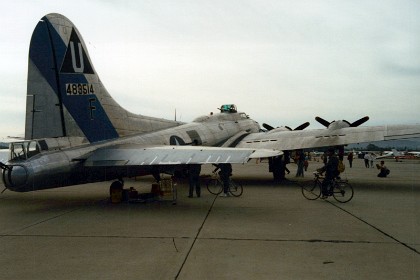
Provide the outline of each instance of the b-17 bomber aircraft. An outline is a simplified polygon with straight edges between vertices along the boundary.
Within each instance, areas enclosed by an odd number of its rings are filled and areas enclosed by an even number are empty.
[[[246,113],[239,112],[234,104],[221,105],[220,113],[201,116],[189,123],[174,121],[134,114],[119,106],[107,91],[96,73],[81,34],[69,19],[59,14],[47,14],[38,23],[31,38],[29,54],[25,134],[25,141],[10,143],[9,160],[1,164],[3,184],[11,191],[23,192],[95,182],[116,180],[125,177],[168,172],[178,168],[184,168],[189,164],[234,163],[245,163],[251,158],[271,157],[280,155],[287,150],[343,145],[354,143],[420,137],[420,125],[407,125],[360,127],[364,119],[352,124],[346,121],[324,122],[326,129],[306,129],[306,123],[293,130],[264,125],[269,131],[262,131],[258,123],[250,118]]]

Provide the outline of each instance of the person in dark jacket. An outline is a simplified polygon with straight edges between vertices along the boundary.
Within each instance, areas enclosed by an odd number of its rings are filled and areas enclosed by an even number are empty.
[[[390,170],[385,166],[384,161],[381,161],[379,166],[379,164],[376,165],[377,169],[381,170],[380,171],[378,175],[376,176],[384,178],[388,176],[390,174]]]
[[[347,155],[347,160],[348,158],[350,168],[352,168],[353,156],[353,152],[349,152],[348,157]]]
[[[216,168],[213,172],[214,173],[218,171],[220,168],[219,175],[223,183],[223,187],[224,187],[222,196],[228,196],[229,184],[229,178],[232,174],[232,165],[229,163],[222,163],[218,164],[213,164],[217,167]]]
[[[193,197],[194,187],[196,192],[197,197],[200,197],[201,193],[201,190],[199,178],[201,170],[201,165],[199,164],[191,164],[188,166],[189,176],[189,196],[187,197],[191,198]]]
[[[321,173],[325,172],[325,177],[323,182],[322,183],[322,192],[323,198],[327,197],[333,189],[330,189],[332,180],[338,176],[339,175],[338,166],[339,162],[338,158],[335,154],[333,148],[329,148],[327,152],[328,160],[325,166],[317,171]]]

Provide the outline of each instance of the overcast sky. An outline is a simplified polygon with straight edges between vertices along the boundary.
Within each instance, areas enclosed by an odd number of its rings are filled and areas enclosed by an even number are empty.
[[[24,129],[28,52],[31,35],[39,19],[51,12],[63,14],[73,22],[83,36],[93,63],[103,83],[119,104],[134,113],[173,119],[176,108],[178,120],[189,122],[197,116],[214,111],[223,103],[235,103],[240,111],[248,113],[255,120],[277,126],[287,125],[294,127],[309,120],[313,129],[321,127],[313,118],[318,115],[328,120],[346,119],[350,122],[367,115],[372,119],[365,125],[406,124],[419,123],[420,91],[420,1],[366,1],[300,1],[294,0],[250,1],[246,0],[132,1],[99,0],[95,1],[14,1],[2,2],[0,38],[0,136],[23,134]]]

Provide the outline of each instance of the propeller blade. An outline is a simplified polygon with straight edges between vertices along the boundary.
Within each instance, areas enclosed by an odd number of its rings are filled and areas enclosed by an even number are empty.
[[[369,117],[367,116],[364,117],[350,124],[350,127],[356,127],[364,123],[369,120]]]
[[[285,126],[283,127],[291,131],[296,130],[302,130],[309,126],[311,124],[308,122],[306,122],[293,129],[288,126]],[[265,123],[263,123],[262,126],[269,131],[270,131],[274,129],[276,129],[270,125],[269,125]]]
[[[311,124],[308,122],[306,122],[302,124],[294,129],[295,130],[302,130],[309,126]]]
[[[317,116],[316,118],[315,116],[315,120],[319,122],[321,124],[328,128],[331,123],[322,118]]]
[[[275,128],[265,123],[263,123],[262,126],[269,131],[274,129]]]

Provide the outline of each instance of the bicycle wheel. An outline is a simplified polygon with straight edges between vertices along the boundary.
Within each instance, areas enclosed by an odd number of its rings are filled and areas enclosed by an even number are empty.
[[[207,182],[207,188],[210,193],[214,195],[217,195],[221,193],[223,189],[223,186],[219,180],[216,179],[212,179]]]
[[[241,196],[243,192],[243,188],[241,184],[236,182],[232,180],[230,180],[229,192],[234,196],[237,197]]]
[[[341,203],[345,203],[351,200],[354,194],[353,188],[352,187],[348,182],[344,181],[340,181],[335,183],[333,191],[333,196],[335,200]]]
[[[309,182],[304,182],[301,187],[301,190],[304,197],[309,200],[315,200],[319,198],[321,194],[321,183],[318,181],[307,181]]]

